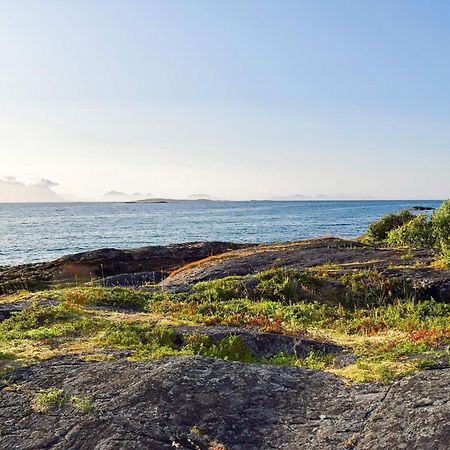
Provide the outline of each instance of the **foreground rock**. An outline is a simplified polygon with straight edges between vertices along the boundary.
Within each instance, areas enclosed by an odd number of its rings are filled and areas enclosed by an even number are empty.
[[[106,279],[105,285],[131,285],[131,281],[148,282],[158,282],[174,269],[185,264],[235,249],[238,249],[249,245],[220,242],[198,242],[161,246],[151,246],[128,250],[110,249],[103,249],[66,256],[50,262],[14,266],[0,267],[0,295],[23,289],[32,290],[44,289],[56,285],[64,285],[69,283],[89,281],[93,279]],[[123,275],[115,279],[108,278],[119,274]],[[140,275],[128,275],[140,273]]]
[[[375,449],[398,448],[439,450],[448,448],[450,403],[450,370],[428,371],[405,379],[389,387],[369,384],[347,384],[333,375],[301,368],[268,366],[227,362],[201,357],[175,357],[151,362],[132,362],[123,360],[111,362],[86,362],[69,358],[56,359],[15,372],[9,380],[18,384],[0,392],[1,448],[106,449],[218,449],[223,448],[240,450],[265,449]],[[36,401],[36,391],[49,389],[59,393],[58,401],[41,406]],[[81,409],[77,404],[89,405]]]
[[[361,435],[360,444],[356,447],[361,450],[380,449],[448,449],[450,440],[450,369],[428,371],[399,381],[389,389],[382,403],[369,417]]]

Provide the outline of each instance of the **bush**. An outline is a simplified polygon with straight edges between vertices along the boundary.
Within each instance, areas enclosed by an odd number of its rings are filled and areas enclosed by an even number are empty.
[[[312,285],[314,280],[308,274],[287,268],[276,268],[257,274],[258,283],[254,291],[254,297],[258,300],[267,300],[284,303],[294,303],[301,300],[305,290],[308,290]]]
[[[450,199],[441,204],[439,208],[432,214],[431,218],[431,222],[435,239],[438,245],[442,248],[446,248],[450,247]]]
[[[447,246],[443,248],[440,255],[440,260],[446,268],[450,268],[450,247],[447,247]]]
[[[403,210],[398,213],[393,213],[385,215],[385,216],[369,225],[365,240],[372,243],[382,242],[386,240],[390,231],[402,226],[407,223],[414,219],[416,216],[407,210]]]
[[[221,359],[232,361],[251,362],[256,362],[250,350],[241,336],[231,335],[223,339],[212,344],[209,348],[205,348],[200,351],[200,354]]]
[[[369,243],[377,243],[386,242],[389,246],[396,247],[413,247],[440,248],[445,256],[448,257],[450,246],[450,199],[441,204],[439,208],[435,210],[430,219],[423,215],[415,215],[408,211],[404,210],[397,214],[388,214],[377,221],[369,225],[368,231],[364,237],[364,240]]]
[[[111,306],[121,308],[143,309],[148,305],[150,297],[148,293],[129,288],[117,287],[110,288],[98,287],[83,287],[63,291],[63,299],[67,301],[70,304],[86,304],[102,306]]]
[[[194,285],[194,292],[193,297],[198,301],[202,301],[206,300],[213,301],[226,301],[238,298],[245,297],[247,293],[245,287],[244,278],[237,276],[231,276],[220,279],[210,281],[200,282]]]
[[[430,248],[435,246],[435,241],[432,224],[424,215],[417,215],[413,219],[401,226],[392,230],[388,233],[387,240],[388,245],[394,247],[423,247]]]

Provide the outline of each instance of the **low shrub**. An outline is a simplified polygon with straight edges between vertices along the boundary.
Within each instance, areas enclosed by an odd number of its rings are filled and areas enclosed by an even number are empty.
[[[210,301],[226,301],[247,296],[244,277],[233,276],[205,282],[200,282],[194,285],[193,293],[191,299],[199,301],[209,300]]]
[[[116,287],[111,288],[95,287],[82,288],[70,289],[63,292],[63,299],[67,301],[70,304],[88,304],[102,306],[111,306],[125,308],[144,309],[148,304],[151,297],[148,293],[128,288]]]
[[[433,234],[437,244],[442,248],[446,248],[450,247],[450,199],[441,204],[439,208],[432,214],[431,218],[431,222],[433,230]]]
[[[434,237],[432,224],[424,215],[417,215],[413,219],[401,226],[392,230],[388,233],[387,240],[388,245],[392,247],[433,248],[436,242]]]
[[[208,347],[204,347],[199,353],[203,355],[231,361],[251,362],[255,362],[255,358],[242,337],[235,335],[231,335],[223,339],[212,344]]]
[[[254,290],[254,297],[259,300],[263,300],[274,301],[284,303],[294,303],[300,301],[309,290],[314,281],[312,277],[306,273],[291,269],[285,268],[278,268],[259,273],[257,276],[258,282]]]
[[[139,323],[135,324],[124,322],[110,323],[104,331],[102,340],[105,344],[120,347],[139,350],[145,347],[173,347],[177,335],[173,329],[166,327],[156,327],[152,324],[148,323]]]
[[[384,216],[378,220],[374,222],[369,225],[368,230],[364,238],[364,240],[370,243],[379,243],[383,242],[387,239],[389,232],[407,223],[415,218],[414,214],[407,210],[403,210],[398,213],[394,213],[388,214]]]

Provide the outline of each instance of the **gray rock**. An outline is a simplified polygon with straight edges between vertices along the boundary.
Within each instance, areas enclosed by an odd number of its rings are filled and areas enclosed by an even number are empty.
[[[160,284],[167,292],[179,292],[188,291],[190,286],[196,283],[236,275],[250,275],[273,268],[284,267],[299,270],[306,270],[326,264],[334,264],[340,267],[336,275],[352,274],[354,270],[369,270],[378,271],[387,278],[396,282],[397,294],[402,295],[407,291],[412,291],[419,298],[432,298],[443,301],[450,301],[450,270],[436,269],[424,266],[432,262],[436,256],[433,250],[421,249],[409,251],[405,258],[405,250],[380,248],[364,245],[358,242],[334,238],[320,238],[294,243],[260,246],[237,250],[211,260],[201,261],[164,279]],[[321,293],[338,299],[345,294],[344,285],[334,280],[322,280]]]
[[[136,287],[141,286],[148,283],[158,283],[162,280],[163,276],[160,272],[151,271],[153,272],[126,273],[115,275],[97,280],[95,284],[105,287],[113,287],[117,286],[126,287]]]
[[[10,381],[18,383],[16,389],[4,389],[0,393],[0,448],[20,449],[41,448],[66,449],[208,449],[212,441],[224,444],[228,450],[279,449],[395,449],[399,448],[436,450],[448,448],[449,430],[450,370],[428,371],[402,380],[389,387],[379,385],[346,383],[334,375],[300,368],[234,363],[201,357],[174,357],[151,362],[114,361],[102,362],[85,362],[67,357],[52,360],[30,367],[26,376],[12,377]],[[91,400],[93,407],[84,413],[69,402],[51,405],[47,413],[35,412],[32,407],[33,391],[50,388],[63,390],[64,399],[73,396]]]
[[[0,322],[9,318],[15,313],[17,313],[29,308],[33,305],[33,302],[26,300],[22,301],[16,301],[12,302],[0,303]],[[46,298],[36,300],[34,304],[37,306],[44,307],[57,306],[60,302],[58,299]]]
[[[361,439],[356,449],[363,450],[375,449],[436,450],[448,450],[450,440],[450,370],[446,369],[426,371],[401,380],[394,384],[387,392],[381,404],[370,416],[361,434]]]
[[[140,248],[124,250],[118,249],[102,249],[65,256],[54,261],[16,266],[0,266],[0,295],[17,291],[21,289],[38,290],[54,286],[77,284],[95,279],[101,279],[120,274],[131,274],[145,272],[155,272],[155,277],[165,278],[172,270],[185,264],[225,252],[250,246],[247,244],[239,244],[223,242],[193,242],[161,246],[149,246]]]
[[[359,358],[358,356],[353,354],[347,353],[343,353],[336,355],[336,356],[333,361],[333,367],[338,368],[340,368],[356,363]]]

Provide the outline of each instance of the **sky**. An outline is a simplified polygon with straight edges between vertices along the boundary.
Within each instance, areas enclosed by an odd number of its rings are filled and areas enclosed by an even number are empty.
[[[450,1],[319,0],[226,0],[119,0],[0,0],[0,200],[20,185],[22,196],[51,191],[72,199],[97,199],[110,190],[181,199],[201,192],[220,199],[288,198],[295,195],[364,198],[440,199],[450,197]]]

